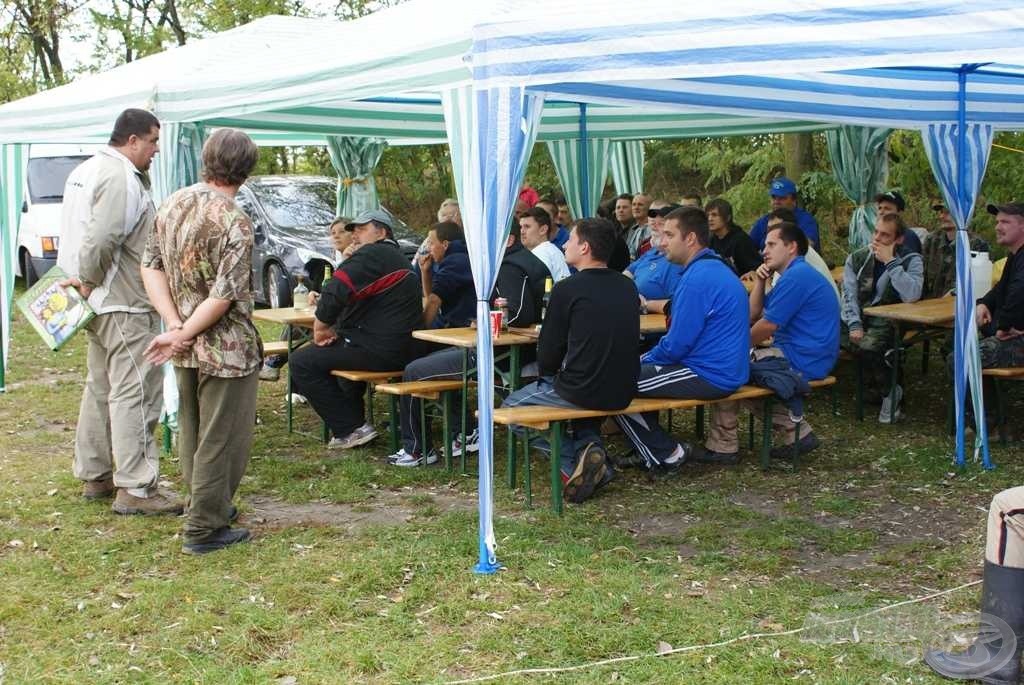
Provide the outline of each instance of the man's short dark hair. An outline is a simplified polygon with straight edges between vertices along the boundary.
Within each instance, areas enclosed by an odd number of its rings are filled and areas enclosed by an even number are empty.
[[[786,208],[778,208],[773,210],[769,214],[769,219],[776,218],[789,223],[797,223],[795,212],[793,210]]]
[[[458,224],[448,221],[437,223],[431,228],[435,233],[439,241],[446,242],[451,242],[457,240],[465,240],[463,230]]]
[[[146,110],[134,108],[130,108],[123,111],[117,118],[109,139],[109,145],[116,147],[125,145],[132,135],[139,137],[149,134],[153,127],[160,128],[160,122],[152,113]]]
[[[207,140],[202,149],[202,177],[208,181],[214,181],[231,186],[238,186],[245,182],[258,161],[259,151],[254,141],[245,133],[236,129],[225,128],[216,130]]]
[[[628,202],[632,202],[634,196],[631,194],[627,193],[623,193],[619,195],[618,195],[616,199],[616,204],[618,200],[622,200],[624,199],[630,201]]]
[[[547,226],[547,231],[549,236],[553,227],[553,221],[551,215],[544,209],[535,205],[522,214],[520,218],[532,218],[541,226]]]
[[[610,220],[601,218],[585,218],[577,221],[574,228],[579,242],[587,244],[590,248],[590,254],[595,261],[607,264],[614,252],[617,230]]]
[[[769,229],[768,233],[775,231],[779,231],[779,238],[784,244],[788,245],[795,242],[798,248],[797,253],[802,256],[806,255],[809,245],[808,240],[805,234],[795,223],[783,221],[783,222]]]
[[[731,225],[733,221],[733,209],[730,203],[723,198],[715,198],[708,202],[704,209],[705,213],[709,213],[713,208],[727,225]]]
[[[686,193],[681,196],[680,200],[681,200],[680,204],[684,206],[693,206],[699,209],[702,205],[702,196],[698,193]],[[688,205],[683,203],[684,200],[694,200],[694,205]]]
[[[881,222],[893,225],[896,230],[896,239],[901,237],[907,232],[907,227],[901,216],[895,213],[887,213],[882,215],[878,218]]]
[[[689,233],[695,233],[699,245],[706,247],[710,241],[710,231],[706,214],[699,208],[684,206],[670,212],[665,218],[666,222],[675,221],[679,224],[681,232],[684,236]]]
[[[516,239],[516,243],[521,241],[521,224],[517,221],[510,221],[510,226],[509,233]]]

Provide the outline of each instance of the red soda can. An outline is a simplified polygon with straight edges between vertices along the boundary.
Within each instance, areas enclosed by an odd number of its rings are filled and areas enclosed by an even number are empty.
[[[502,310],[492,310],[490,313],[490,319],[492,339],[497,339],[502,332],[503,320],[504,318]]]

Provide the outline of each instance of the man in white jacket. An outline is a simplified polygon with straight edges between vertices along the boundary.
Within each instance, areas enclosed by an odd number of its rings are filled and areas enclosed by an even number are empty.
[[[567,278],[570,274],[564,253],[549,240],[552,234],[552,219],[546,211],[538,207],[534,207],[525,211],[519,219],[521,230],[521,240],[524,245],[547,266],[555,283]]]
[[[73,474],[84,482],[83,497],[95,500],[116,495],[112,508],[119,514],[180,514],[183,506],[178,498],[158,490],[159,461],[154,432],[163,403],[161,367],[146,363],[142,354],[150,340],[160,332],[160,321],[147,296],[141,279],[140,259],[154,221],[155,210],[149,192],[148,168],[158,149],[160,122],[148,111],[130,108],[118,115],[108,145],[70,174],[65,187],[58,264],[70,276],[66,283],[77,288],[97,314],[88,326],[87,376],[76,432]]]

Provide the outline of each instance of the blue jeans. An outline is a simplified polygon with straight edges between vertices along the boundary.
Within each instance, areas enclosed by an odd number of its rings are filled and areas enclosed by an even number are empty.
[[[536,381],[510,394],[503,403],[502,407],[531,406],[545,406],[575,409],[586,409],[564,399],[556,393],[553,383],[553,376],[542,376]],[[592,418],[569,421],[569,429],[562,442],[563,446],[562,453],[572,459],[589,443],[596,443],[603,447],[600,432],[601,418]],[[512,430],[518,435],[524,435],[527,429],[517,426],[511,426]]]

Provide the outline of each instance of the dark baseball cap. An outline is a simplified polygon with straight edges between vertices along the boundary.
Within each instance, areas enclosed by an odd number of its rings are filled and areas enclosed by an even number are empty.
[[[896,191],[890,190],[875,196],[875,202],[891,202],[895,204],[897,208],[897,210],[901,212],[905,210],[906,204],[902,195]]]
[[[379,208],[375,209],[365,210],[361,212],[350,222],[345,225],[345,231],[353,231],[356,226],[367,224],[372,221],[376,221],[388,227],[389,231],[393,228],[394,220],[390,213],[383,209]]]
[[[673,203],[657,209],[648,209],[648,218],[665,217],[672,211],[682,206]]]
[[[1013,202],[1000,205],[992,204],[987,204],[987,210],[989,214],[995,215],[999,213],[1024,216],[1024,203],[1016,202]]]

